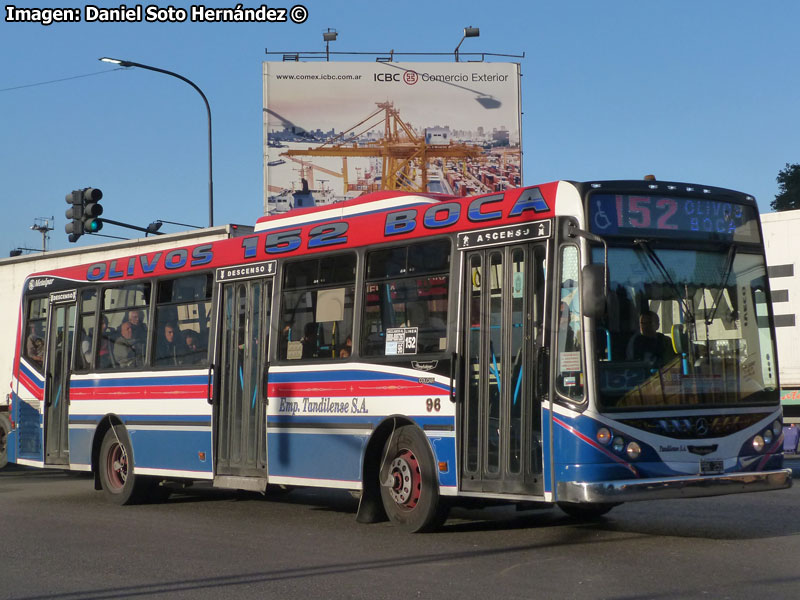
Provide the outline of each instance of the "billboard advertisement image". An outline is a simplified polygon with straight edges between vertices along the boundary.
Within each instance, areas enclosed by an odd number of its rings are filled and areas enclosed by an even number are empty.
[[[519,65],[515,63],[462,62],[458,63],[314,62],[263,62],[264,112],[264,214],[280,214],[296,208],[330,204],[380,190],[403,190],[413,193],[440,193],[459,196],[496,192],[522,185],[521,163]]]

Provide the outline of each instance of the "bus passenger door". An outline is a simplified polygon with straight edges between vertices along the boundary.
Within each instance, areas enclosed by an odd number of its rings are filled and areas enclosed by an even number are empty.
[[[69,465],[69,387],[74,339],[76,308],[76,292],[57,295],[69,299],[69,303],[57,303],[54,299],[55,295],[51,295],[48,325],[45,366],[44,415],[45,465]]]
[[[541,433],[541,411],[534,392],[535,355],[541,343],[545,247],[544,243],[481,249],[467,252],[464,257],[463,324],[462,336],[464,361],[460,415],[461,489],[475,492],[543,495]]]
[[[216,372],[218,379],[218,398],[214,404],[216,436],[215,486],[263,491],[266,486],[267,466],[266,445],[267,355],[272,289],[272,280],[267,278],[233,281],[222,285],[220,298],[221,306],[218,323]]]

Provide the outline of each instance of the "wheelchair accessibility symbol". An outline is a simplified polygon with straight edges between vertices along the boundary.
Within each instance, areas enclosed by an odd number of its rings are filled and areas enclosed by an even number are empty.
[[[594,216],[594,224],[596,228],[604,230],[610,227],[612,223],[605,211],[603,209],[601,200],[597,200],[596,205],[596,210]]]

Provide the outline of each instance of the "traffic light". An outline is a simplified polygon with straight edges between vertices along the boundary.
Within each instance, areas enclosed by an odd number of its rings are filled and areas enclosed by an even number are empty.
[[[69,242],[75,242],[85,233],[96,233],[102,229],[103,223],[99,217],[103,212],[103,208],[99,203],[103,195],[101,190],[96,188],[85,188],[81,190],[76,190],[66,195],[66,202],[71,205],[65,214],[69,222],[65,225],[65,230],[69,237]]]
[[[84,232],[84,225],[83,221],[84,215],[83,191],[74,191],[66,195],[66,202],[71,206],[65,213],[67,219],[70,220],[65,226],[65,230],[69,237],[69,242],[76,242]]]
[[[84,233],[94,233],[102,230],[103,222],[99,217],[103,212],[103,208],[99,203],[103,195],[101,190],[96,188],[87,188],[82,191],[84,204],[82,217]]]

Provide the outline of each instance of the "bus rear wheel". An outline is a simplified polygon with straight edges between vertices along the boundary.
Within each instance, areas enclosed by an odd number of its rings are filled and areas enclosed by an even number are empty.
[[[433,530],[443,522],[445,514],[440,502],[437,477],[433,458],[425,436],[418,428],[410,425],[399,427],[388,439],[383,452],[383,460],[379,475],[381,498],[386,513],[392,523],[410,532],[419,532]]]
[[[119,425],[114,425],[106,433],[102,441],[98,463],[99,478],[107,499],[116,504],[123,505],[136,503],[140,499],[146,482],[134,474],[132,449],[126,429]]]

